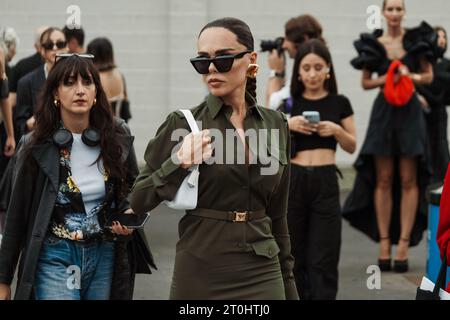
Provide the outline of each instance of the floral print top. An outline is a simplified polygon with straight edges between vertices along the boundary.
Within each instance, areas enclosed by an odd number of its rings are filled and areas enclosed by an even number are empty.
[[[60,181],[58,193],[50,226],[51,233],[58,237],[77,241],[101,237],[103,230],[99,223],[99,216],[106,205],[106,198],[89,212],[86,212],[81,192],[73,179],[70,161],[70,148],[60,148]],[[103,174],[106,190],[110,190],[113,188],[107,188],[110,181],[109,177],[106,171]]]

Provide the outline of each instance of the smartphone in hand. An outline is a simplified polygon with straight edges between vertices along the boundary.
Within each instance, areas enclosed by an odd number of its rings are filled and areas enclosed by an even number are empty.
[[[121,225],[126,227],[129,229],[136,229],[143,228],[145,224],[149,218],[150,214],[148,213],[143,214],[139,215],[134,213],[128,214],[121,213],[119,214],[112,214],[106,222],[104,227],[107,228],[111,229],[112,227],[112,223],[115,221],[119,222]]]
[[[304,118],[310,122],[310,123],[314,124],[318,124],[320,121],[320,113],[317,111],[304,111],[302,114]]]

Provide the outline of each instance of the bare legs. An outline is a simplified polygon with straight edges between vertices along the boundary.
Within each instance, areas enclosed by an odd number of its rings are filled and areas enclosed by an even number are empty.
[[[380,240],[380,244],[379,259],[390,259],[391,255],[390,249],[389,230],[391,220],[392,204],[392,186],[394,166],[393,158],[382,156],[375,157],[376,180],[376,184],[374,196],[374,201]]]
[[[419,194],[417,182],[417,162],[416,158],[401,157],[399,165],[402,192],[401,195],[401,231],[395,260],[405,260],[408,256],[408,252],[410,235],[414,224],[418,203],[418,194]]]
[[[394,158],[385,156],[375,156],[376,182],[374,197],[375,208],[380,239],[380,246],[379,259],[390,259],[390,251],[389,230],[391,220],[392,208],[392,187],[394,167]],[[403,260],[407,259],[408,255],[409,240],[411,231],[414,224],[418,202],[417,169],[417,159],[412,157],[401,157],[399,163],[399,169],[401,184],[401,198],[400,217],[401,229],[400,238],[395,259],[398,260]]]

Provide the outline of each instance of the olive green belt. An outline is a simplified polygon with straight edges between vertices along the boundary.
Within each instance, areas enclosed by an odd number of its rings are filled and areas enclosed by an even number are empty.
[[[224,211],[209,209],[201,208],[197,208],[193,210],[186,210],[187,214],[206,218],[226,221],[237,222],[244,222],[263,218],[267,216],[264,209],[260,210],[250,211]]]

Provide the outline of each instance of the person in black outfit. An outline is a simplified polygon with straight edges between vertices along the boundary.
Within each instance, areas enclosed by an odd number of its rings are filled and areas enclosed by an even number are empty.
[[[30,72],[43,65],[43,60],[41,55],[38,51],[32,55],[21,60],[12,68],[11,75],[9,78],[10,92],[16,94],[17,90],[18,83],[21,78]]]
[[[41,50],[42,57],[44,58],[45,62],[43,66],[36,69],[20,79],[17,92],[17,102],[15,110],[14,119],[16,134],[16,141],[19,141],[20,137],[31,130],[33,128],[35,120],[33,115],[37,105],[39,95],[49,72],[52,68],[55,62],[56,54],[67,52],[67,44],[63,31],[55,27],[50,27],[43,32],[40,39],[42,49]]]
[[[9,77],[10,91],[12,93],[16,93],[19,80],[24,76],[30,72],[43,65],[43,60],[42,56],[38,51],[32,55],[21,60],[12,68],[11,76]]]
[[[15,144],[12,121],[11,108],[9,102],[9,91],[8,80],[5,73],[5,68],[6,62],[5,55],[3,50],[0,45],[0,114],[0,120],[2,120],[2,124],[3,132],[1,132],[2,144],[0,149],[2,154],[0,158],[0,164],[4,164],[4,159],[6,159],[14,154]],[[3,210],[0,210],[0,243],[1,241],[5,216]],[[3,174],[3,169],[0,173]]]
[[[380,242],[378,264],[382,271],[391,270],[391,244],[398,244],[393,267],[396,272],[408,272],[408,248],[420,242],[427,224],[427,208],[425,198],[425,191],[431,171],[427,156],[427,135],[423,109],[416,93],[412,92],[411,98],[403,105],[395,106],[387,102],[383,89],[386,83],[387,71],[392,63],[400,61],[403,65],[398,68],[398,73],[393,75],[394,81],[398,81],[400,76],[407,77],[414,85],[431,84],[433,77],[432,63],[435,59],[435,51],[436,35],[434,29],[425,22],[415,28],[405,30],[402,26],[402,19],[405,13],[405,5],[403,0],[386,0],[383,4],[383,14],[387,23],[387,32],[383,36],[383,30],[379,29],[372,33],[363,33],[354,44],[359,56],[351,61],[354,67],[363,71],[362,78],[362,87],[367,90],[377,88],[381,89],[373,105],[365,140],[355,164],[357,172],[354,187],[343,207],[343,216],[353,226],[366,234],[372,239]],[[371,77],[376,72],[378,77]]]
[[[11,122],[15,122],[17,109],[16,106],[16,94],[19,80],[24,76],[43,65],[43,59],[40,51],[42,50],[40,40],[42,33],[49,27],[42,26],[35,31],[36,40],[34,45],[37,53],[21,60],[10,70],[10,74],[8,75],[9,89],[9,98],[8,96],[9,107],[12,111]],[[14,152],[14,148],[9,147],[12,151],[0,157],[0,171],[1,175],[0,186],[0,218],[6,209],[9,192],[9,187],[10,183],[9,178],[4,178],[5,176],[9,177],[11,175],[5,173],[8,169],[8,164],[11,156]],[[12,146],[8,140],[14,140],[13,146],[15,147],[16,142],[19,142],[19,136],[16,123],[14,123],[14,129],[12,124],[9,130],[13,133],[9,135],[13,138],[7,139],[8,134],[2,123],[0,130],[0,138],[4,145],[8,146]],[[2,229],[0,225],[0,233]]]
[[[335,75],[330,54],[325,44],[321,40],[313,39],[300,46],[295,60],[291,85],[291,94],[294,100],[289,126],[293,137],[294,156],[291,160],[291,180],[288,210],[288,225],[291,238],[292,252],[295,259],[294,274],[300,299],[335,299],[338,287],[338,266],[341,238],[341,223],[337,169],[335,162],[335,154],[338,143],[346,152],[353,153],[356,147],[356,138],[353,111],[349,100],[344,96],[338,94]],[[317,111],[320,115],[320,123],[310,123],[302,114],[306,111]]]
[[[16,144],[13,132],[11,98],[9,88],[9,79],[12,74],[12,69],[9,64],[16,54],[19,41],[18,35],[14,29],[10,27],[1,29],[0,34],[0,81],[2,84],[0,96],[1,101],[0,104],[2,113],[0,116],[0,150],[3,150],[0,153],[0,179],[9,158],[14,154],[15,144]]]
[[[418,91],[425,98],[424,105],[429,111],[426,115],[426,119],[431,161],[433,172],[430,183],[434,185],[442,185],[450,158],[447,136],[447,116],[446,105],[450,105],[450,60],[444,57],[447,47],[447,35],[445,29],[441,27],[436,27],[435,30],[438,36],[437,61],[433,68],[434,79],[431,85],[417,87]]]
[[[9,79],[12,74],[12,69],[9,64],[15,55],[19,39],[14,29],[9,27],[1,30],[0,33],[0,107],[1,111],[0,118],[0,179],[2,176],[10,158],[14,153],[16,143],[14,135],[11,100],[9,89]],[[0,210],[0,240],[4,223],[4,214],[3,210]]]

